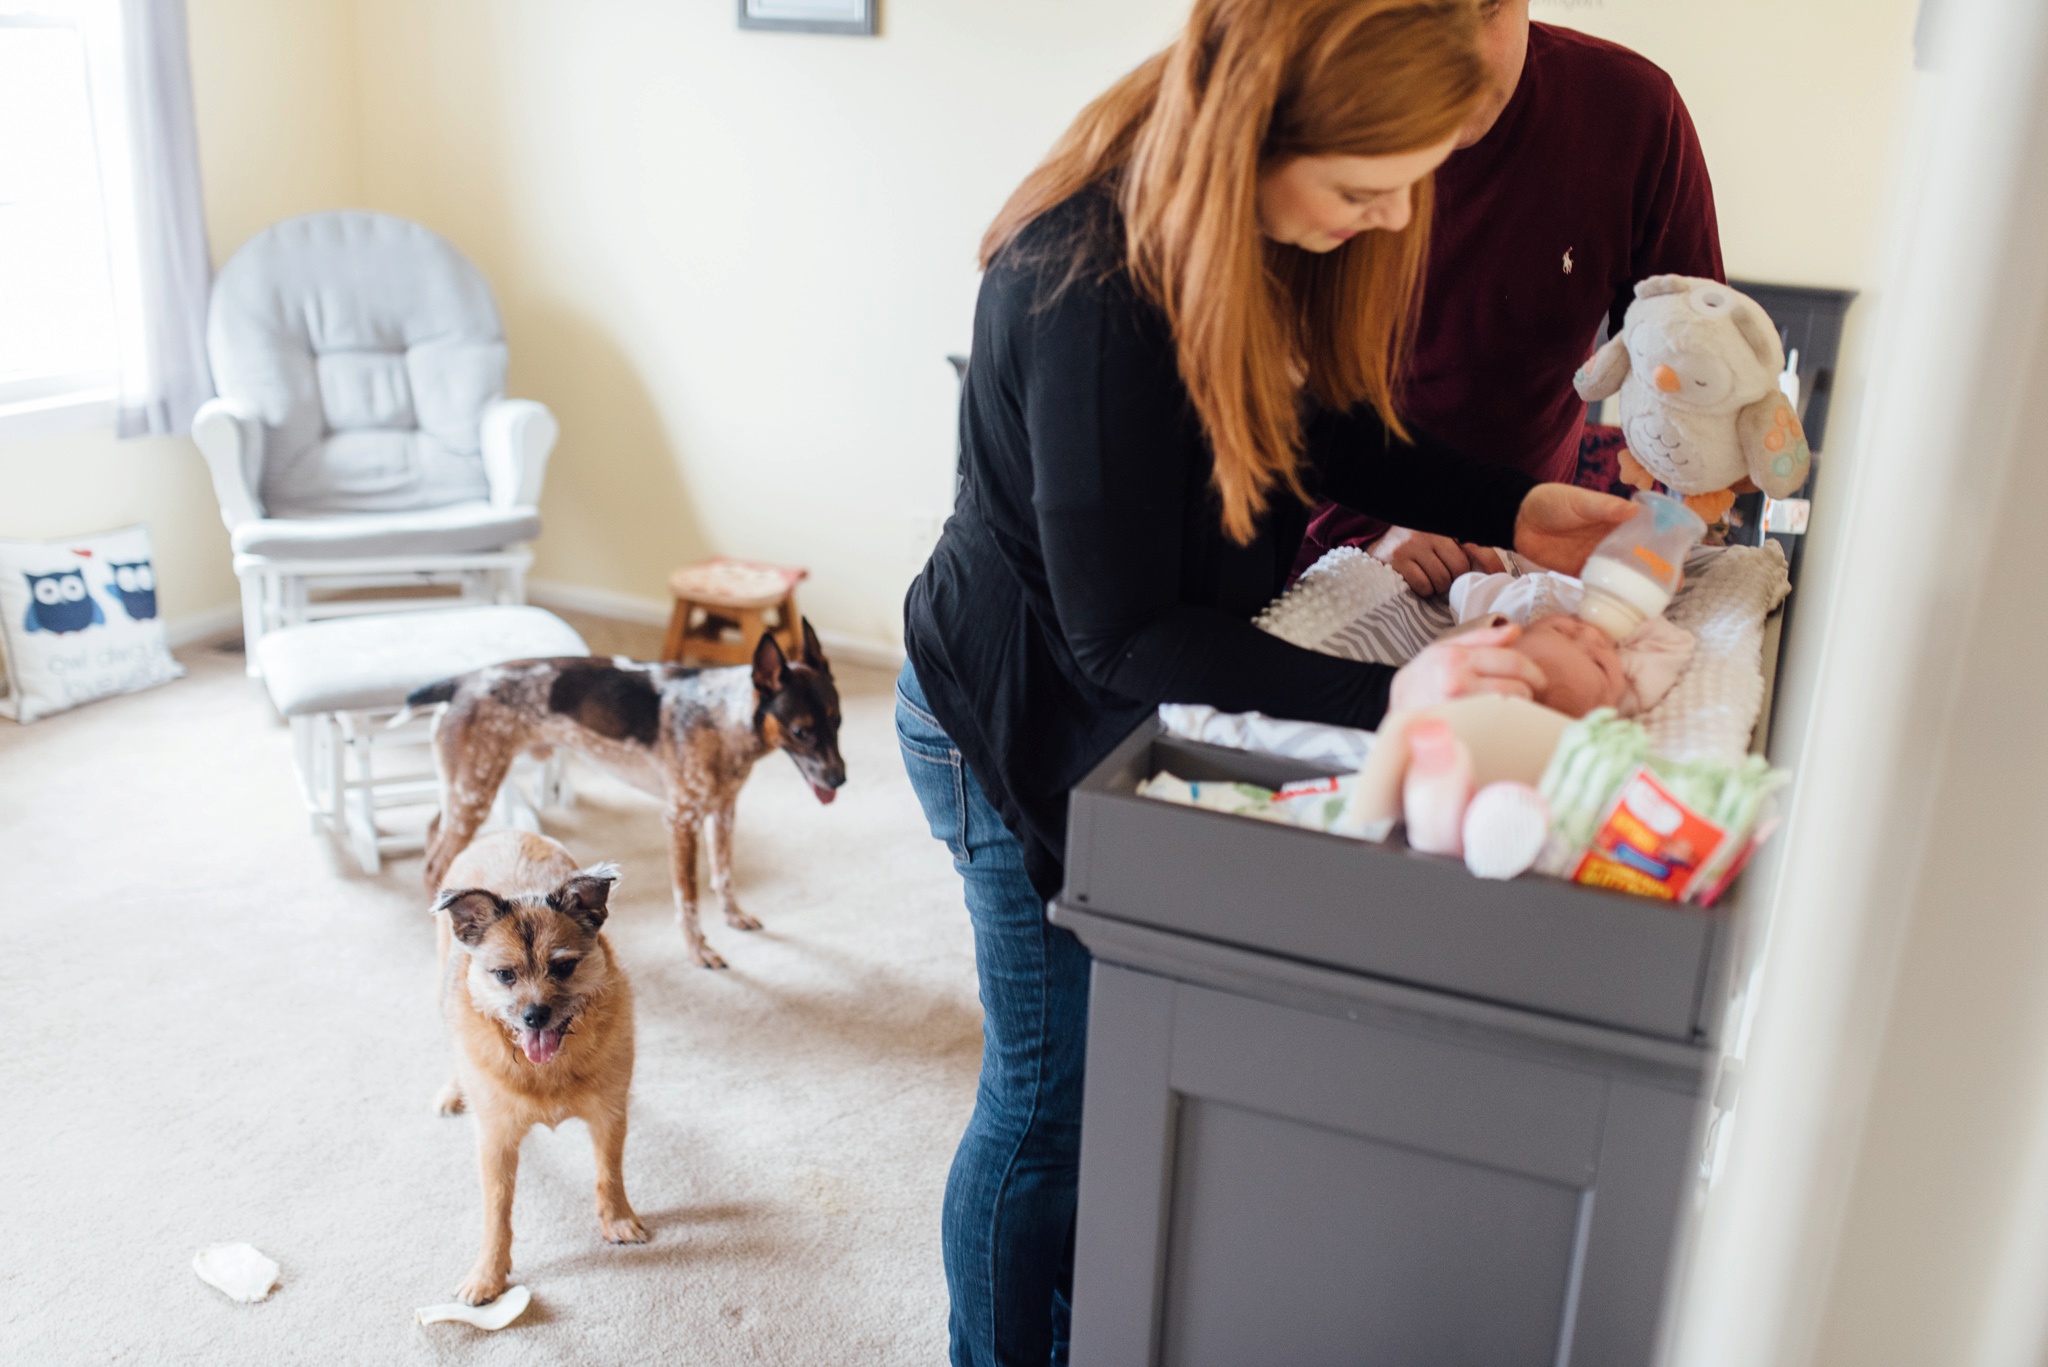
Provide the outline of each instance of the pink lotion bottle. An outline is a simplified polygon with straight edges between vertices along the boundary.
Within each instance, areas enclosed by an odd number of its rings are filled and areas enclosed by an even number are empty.
[[[1436,718],[1417,719],[1405,733],[1410,758],[1403,781],[1403,810],[1408,847],[1426,854],[1462,855],[1464,814],[1473,794],[1473,762],[1471,754],[1446,721]]]

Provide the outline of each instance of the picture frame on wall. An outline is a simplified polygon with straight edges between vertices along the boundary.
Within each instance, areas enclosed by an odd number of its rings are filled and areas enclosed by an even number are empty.
[[[873,36],[878,34],[878,0],[738,0],[739,27],[749,29]]]

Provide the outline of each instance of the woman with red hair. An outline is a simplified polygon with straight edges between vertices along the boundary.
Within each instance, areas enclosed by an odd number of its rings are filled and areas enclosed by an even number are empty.
[[[1044,902],[1059,891],[1067,790],[1163,701],[1370,727],[1388,710],[1481,691],[1525,695],[1544,684],[1506,629],[1431,648],[1400,671],[1310,653],[1257,630],[1250,620],[1283,585],[1317,497],[1573,572],[1631,505],[1475,461],[1406,429],[1395,411],[1393,382],[1409,339],[1431,208],[1429,178],[1486,92],[1475,0],[1198,0],[1181,37],[1089,105],[988,229],[962,417],[963,481],[955,513],[906,603],[907,664],[898,682],[897,726],[906,763],[935,835],[947,843],[965,884],[984,1010],[984,1057],[976,1107],[949,1176],[943,1232],[955,1364],[1064,1362],[1090,961],[1076,940],[1044,919]]]

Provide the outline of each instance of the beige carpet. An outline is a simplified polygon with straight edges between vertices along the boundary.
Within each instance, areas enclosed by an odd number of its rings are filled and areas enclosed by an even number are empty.
[[[944,1357],[944,1293],[936,1233],[944,1173],[971,1102],[979,1044],[970,937],[951,865],[925,829],[894,749],[887,674],[842,668],[849,782],[835,806],[820,807],[782,756],[762,762],[741,801],[736,861],[742,901],[768,928],[746,936],[707,916],[710,940],[733,964],[724,974],[689,967],[672,924],[661,829],[651,800],[582,774],[580,806],[549,826],[581,859],[617,858],[626,870],[608,930],[637,987],[639,1059],[627,1156],[628,1191],[654,1237],[640,1249],[603,1245],[592,1213],[590,1148],[580,1122],[527,1138],[517,1194],[514,1278],[535,1294],[525,1319],[493,1337],[463,1326],[416,1327],[412,1308],[446,1300],[476,1254],[479,1204],[469,1120],[436,1118],[429,1103],[450,1069],[432,996],[433,938],[414,855],[367,879],[305,824],[291,776],[286,735],[232,654],[186,650],[187,680],[20,728],[0,721],[0,998],[8,1028],[0,1206],[0,1355],[11,1363],[939,1363]],[[189,1261],[204,1244],[248,1240],[283,1265],[281,1286],[266,1304],[238,1306],[196,1280]]]

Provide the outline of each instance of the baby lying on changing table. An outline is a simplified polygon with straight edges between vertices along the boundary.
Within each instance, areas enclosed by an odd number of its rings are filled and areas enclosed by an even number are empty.
[[[1454,581],[1447,596],[1458,625],[1443,639],[1511,620],[1524,629],[1512,647],[1539,665],[1548,683],[1533,701],[1576,718],[1599,707],[1612,706],[1625,718],[1651,710],[1673,688],[1695,648],[1692,634],[1659,616],[1649,618],[1621,643],[1576,615],[1584,592],[1578,580],[1554,571],[1521,573],[1467,573]]]

